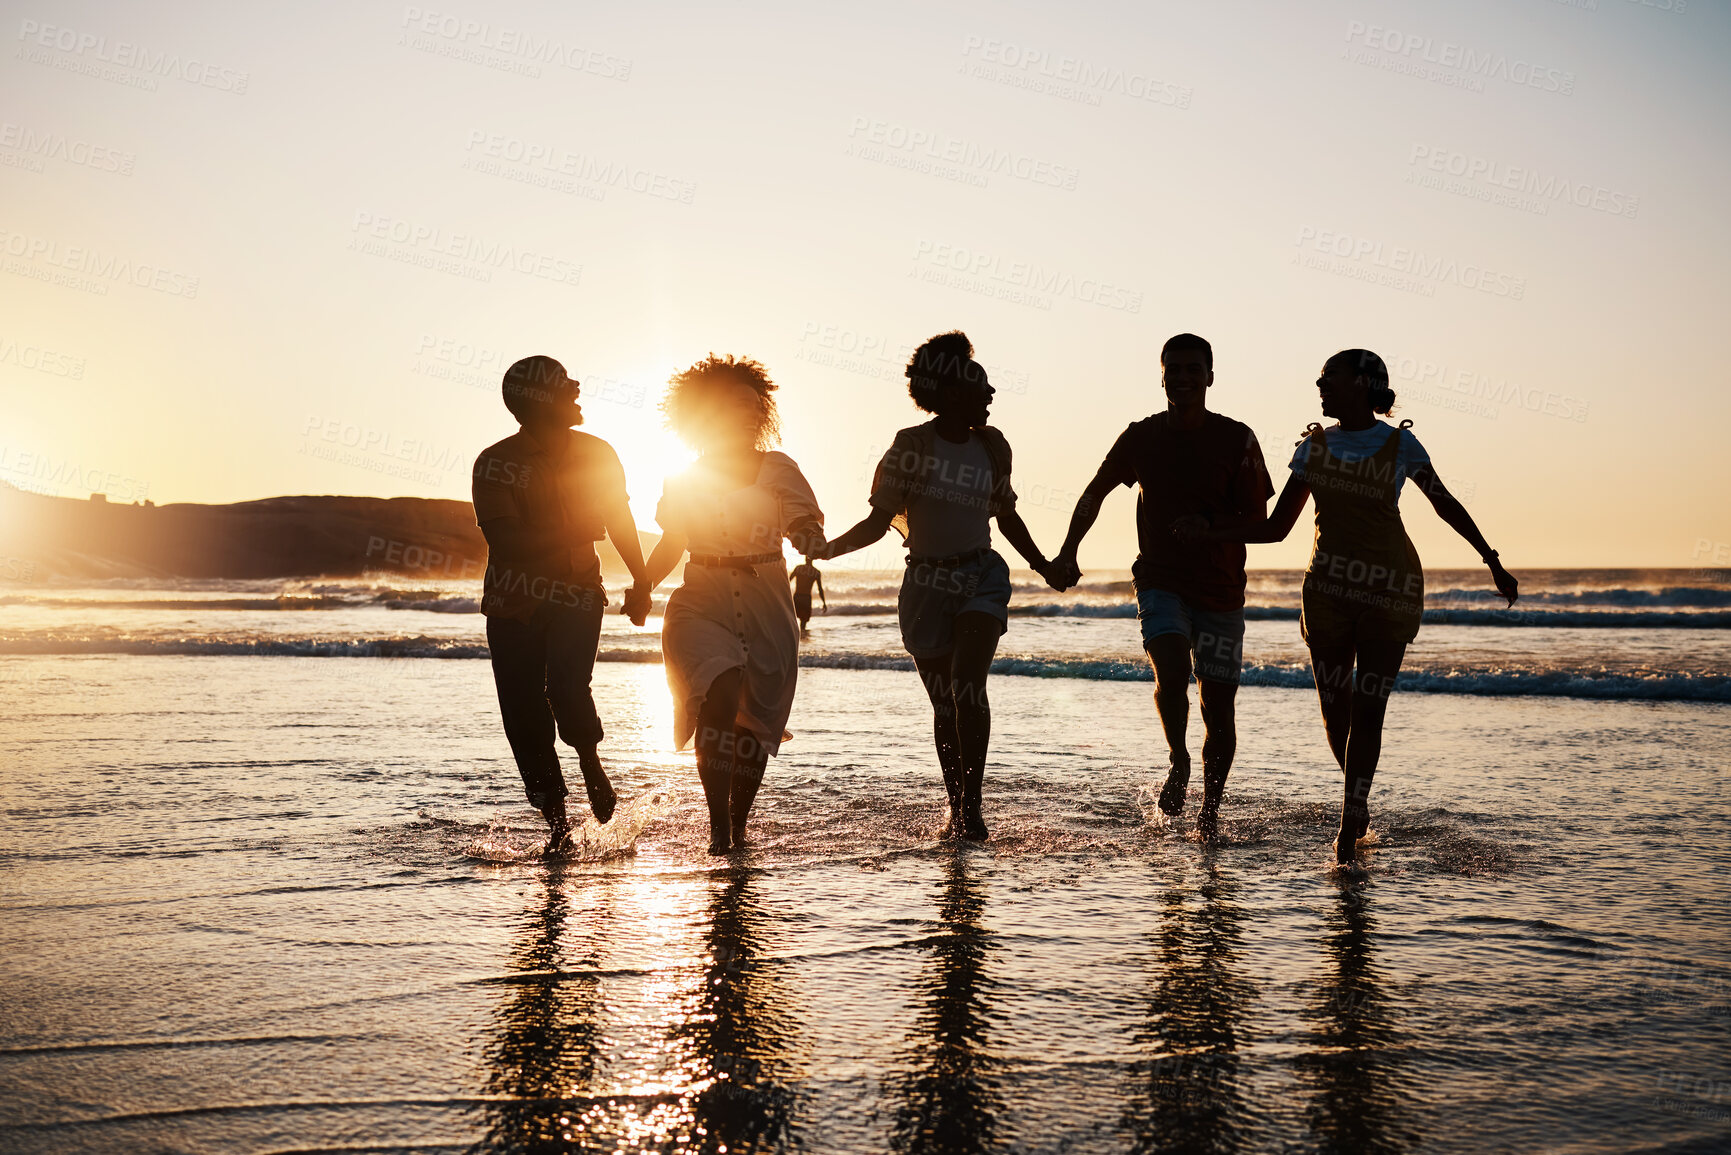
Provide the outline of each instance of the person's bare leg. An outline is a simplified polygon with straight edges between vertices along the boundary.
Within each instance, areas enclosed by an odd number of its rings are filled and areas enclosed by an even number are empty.
[[[696,749],[698,772],[708,807],[711,834],[709,852],[716,855],[728,853],[731,847],[730,797],[736,750],[736,723],[743,671],[735,668],[719,675],[711,684],[699,712]]]
[[[952,688],[962,765],[962,837],[972,841],[985,841],[989,835],[982,813],[983,778],[989,749],[991,722],[986,680],[1003,630],[996,616],[981,611],[958,614],[955,624],[955,647],[952,657]]]
[[[1328,742],[1337,763],[1344,773],[1354,698],[1353,687],[1355,652],[1351,646],[1325,649],[1313,646],[1311,650],[1312,668]]]
[[[602,765],[597,746],[578,747],[579,761],[591,809],[598,823],[605,825],[614,814],[617,803],[617,795]]]
[[[1220,803],[1236,752],[1235,703],[1237,684],[1199,678],[1199,708],[1205,728],[1205,738],[1202,751],[1204,767],[1204,800],[1197,821],[1198,834],[1207,841],[1218,837]]]
[[[1368,797],[1379,759],[1386,711],[1404,655],[1404,643],[1367,643],[1359,646],[1344,767],[1345,777],[1341,824],[1336,845],[1337,862],[1349,862],[1354,859],[1356,841],[1365,834],[1369,824]]]
[[[549,826],[550,836],[542,851],[543,857],[554,858],[571,852],[575,848],[571,836],[572,823],[569,817],[564,796],[560,796],[547,801],[541,809],[542,814]]]
[[[760,736],[749,730],[740,727],[735,734],[735,759],[730,792],[730,815],[732,844],[734,849],[743,849],[747,822],[766,770],[768,751]]]
[[[953,664],[953,652],[933,658],[915,660],[916,667],[933,709],[934,742],[946,788],[949,807],[949,818],[939,837],[944,840],[952,840],[961,836],[964,774],[951,675]]]
[[[1170,769],[1159,799],[1159,808],[1171,817],[1183,813],[1191,763],[1187,748],[1188,690],[1192,669],[1190,640],[1182,634],[1162,634],[1148,641],[1145,647],[1155,671],[1155,699],[1157,710],[1170,751]]]

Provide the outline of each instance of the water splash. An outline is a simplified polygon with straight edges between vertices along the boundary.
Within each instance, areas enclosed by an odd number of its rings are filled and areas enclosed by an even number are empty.
[[[609,823],[601,825],[589,814],[572,832],[572,848],[556,857],[562,862],[597,862],[635,854],[637,841],[648,826],[671,811],[677,801],[671,788],[662,787],[620,805]],[[541,831],[529,831],[500,819],[492,819],[477,836],[460,845],[460,853],[466,857],[492,863],[508,864],[542,860],[546,835]]]

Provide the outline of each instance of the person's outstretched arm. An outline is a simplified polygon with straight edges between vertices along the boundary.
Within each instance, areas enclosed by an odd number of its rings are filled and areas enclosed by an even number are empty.
[[[1052,583],[1060,589],[1066,589],[1078,582],[1081,576],[1076,556],[1080,543],[1096,521],[1105,499],[1119,483],[1105,476],[1103,469],[1085,488],[1074,508],[1067,535],[1059,552],[1052,560],[1054,575],[1058,580]]]
[[[1518,582],[1502,565],[1496,551],[1489,546],[1473,519],[1458,499],[1451,494],[1428,461],[1413,469],[1410,479],[1426,496],[1441,519],[1472,545],[1489,568],[1498,592],[1513,605],[1518,596]]]
[[[997,522],[1006,539],[1028,563],[1030,568],[1051,584],[1055,584],[1055,574],[1052,565],[1039,550],[1023,520],[1014,508],[1000,510],[997,516]]]
[[[887,509],[874,507],[868,516],[839,536],[823,544],[808,555],[818,560],[829,559],[864,548],[880,540],[888,530],[895,513]]]
[[[643,626],[650,604],[650,591],[646,584],[646,573],[639,535],[628,502],[620,500],[604,511],[603,524],[609,537],[633,577],[633,585],[626,595],[621,611],[636,625]]]
[[[1292,530],[1310,495],[1309,486],[1295,473],[1288,480],[1277,501],[1273,512],[1265,519],[1231,516],[1212,524],[1203,515],[1189,515],[1176,521],[1173,527],[1174,533],[1183,538],[1253,544],[1283,541]]]
[[[668,577],[684,555],[688,542],[687,534],[675,532],[665,532],[653,550],[645,565],[644,587],[651,593]]]

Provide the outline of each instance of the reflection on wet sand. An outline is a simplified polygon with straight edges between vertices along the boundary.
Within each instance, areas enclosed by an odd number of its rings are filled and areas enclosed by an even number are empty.
[[[1150,1057],[1133,1065],[1136,1082],[1125,1119],[1136,1152],[1212,1153],[1241,1150],[1251,1129],[1240,1083],[1240,1054],[1247,1043],[1243,1036],[1257,988],[1237,970],[1240,963],[1245,912],[1234,900],[1234,889],[1211,864],[1196,897],[1186,889],[1170,889],[1163,895],[1158,928],[1150,935],[1154,966],[1145,1028],[1137,1034],[1137,1043]]]
[[[1310,1127],[1319,1145],[1326,1151],[1392,1153],[1416,1148],[1420,1139],[1406,1120],[1397,1088],[1405,1047],[1393,1013],[1393,1006],[1376,967],[1369,887],[1342,884],[1336,909],[1328,916],[1322,947],[1334,973],[1326,977],[1303,1011],[1311,1023],[1310,1047],[1298,1060],[1301,1076],[1311,1084]]]
[[[594,1084],[601,1040],[601,999],[595,947],[571,960],[586,969],[572,972],[560,968],[562,945],[570,912],[570,901],[556,874],[544,884],[540,904],[525,913],[521,935],[510,959],[512,975],[496,1015],[497,1032],[486,1051],[486,1079],[488,1130],[478,1149],[490,1152],[537,1152],[569,1149],[563,1137],[570,1133],[570,1113],[584,1105],[571,1097]]]
[[[600,883],[608,897],[572,922],[567,882],[555,868],[544,881],[540,904],[528,914],[505,981],[510,991],[496,1011],[496,1035],[486,1051],[487,1132],[475,1150],[492,1153],[644,1150],[666,1152],[776,1152],[794,1146],[797,1024],[777,977],[778,962],[766,956],[761,939],[765,916],[750,894],[750,873],[741,870],[707,880],[708,908],[685,917],[702,920],[701,955],[695,965],[648,973],[604,970],[603,946],[632,919],[613,908],[614,880]],[[659,1026],[659,1037],[633,1070],[619,1036]],[[640,980],[643,1014],[618,1015],[629,994],[603,984],[626,984]]]
[[[692,1012],[672,1035],[686,1044],[695,1061],[690,1101],[696,1150],[736,1152],[782,1150],[792,1146],[798,1076],[795,1054],[798,1025],[777,974],[782,964],[765,956],[761,936],[766,916],[750,892],[750,873],[739,869],[723,882],[712,884],[702,985]]]
[[[976,880],[969,875],[965,852],[948,859],[939,898],[939,915],[944,927],[932,940],[930,961],[919,979],[925,1000],[900,1063],[906,1071],[891,1078],[886,1094],[896,1103],[891,1142],[897,1152],[971,1153],[987,1150],[996,1136],[1001,1093],[996,1071],[999,1065],[988,1049],[984,990],[992,984],[983,971],[995,946],[994,937],[981,923],[985,900]]]

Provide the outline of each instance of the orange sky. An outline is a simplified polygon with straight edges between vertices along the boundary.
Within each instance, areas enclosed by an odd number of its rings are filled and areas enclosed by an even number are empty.
[[[870,462],[914,413],[899,380],[908,347],[943,328],[966,329],[1001,389],[995,420],[1015,445],[1024,513],[1042,547],[1055,550],[1074,498],[1122,426],[1160,406],[1156,352],[1172,332],[1201,332],[1217,348],[1215,407],[1252,425],[1278,468],[1316,407],[1311,381],[1327,353],[1359,344],[1384,353],[1414,429],[1509,565],[1722,565],[1731,543],[1725,483],[1728,129],[1731,20],[1722,6],[1538,1],[1438,5],[1345,4],[806,6],[333,5],[311,13],[188,4],[167,15],[116,4],[5,5],[9,44],[0,132],[0,479],[47,492],[215,502],[299,492],[466,497],[468,462],[512,424],[496,398],[499,372],[516,356],[550,352],[585,381],[589,429],[620,448],[647,529],[663,474],[683,457],[660,431],[656,402],[668,373],[712,350],[760,357],[780,383],[786,438],[839,529],[863,514]],[[1083,553],[1085,565],[1126,567],[1134,550],[1130,496],[1114,497]],[[1473,554],[1410,496],[1407,522],[1429,564],[1469,564]],[[1304,532],[1251,553],[1253,567],[1301,564]]]

